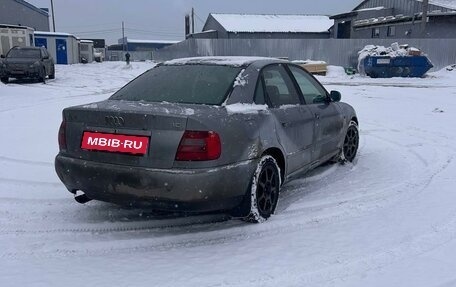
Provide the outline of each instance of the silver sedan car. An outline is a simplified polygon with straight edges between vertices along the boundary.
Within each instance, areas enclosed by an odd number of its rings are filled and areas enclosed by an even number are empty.
[[[323,163],[353,161],[356,155],[359,141],[358,120],[355,111],[350,105],[340,102],[341,94],[336,91],[328,92],[313,76],[299,66],[286,61],[270,58],[232,57],[204,57],[173,60],[158,65],[133,80],[105,101],[64,109],[59,135],[60,151],[54,162],[58,176],[79,203],[84,203],[93,199],[130,206],[145,206],[159,210],[190,212],[226,211],[249,222],[262,222],[275,213],[282,183],[300,176]]]

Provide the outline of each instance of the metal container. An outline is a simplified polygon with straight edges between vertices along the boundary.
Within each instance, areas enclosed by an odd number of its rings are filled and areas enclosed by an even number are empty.
[[[364,67],[366,75],[367,75],[373,78],[380,78],[403,77],[422,77],[434,66],[426,56],[402,56],[398,57],[382,56],[369,56],[364,59]]]

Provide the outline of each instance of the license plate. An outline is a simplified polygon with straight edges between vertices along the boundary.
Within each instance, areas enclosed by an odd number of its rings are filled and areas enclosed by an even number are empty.
[[[82,141],[81,148],[85,150],[110,152],[117,153],[125,153],[139,155],[143,155],[147,153],[149,144],[149,137],[143,136],[122,135],[118,134],[113,134],[93,132],[84,132]]]

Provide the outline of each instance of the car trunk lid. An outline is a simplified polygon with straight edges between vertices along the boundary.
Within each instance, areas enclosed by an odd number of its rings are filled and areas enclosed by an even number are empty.
[[[194,112],[189,108],[167,103],[152,103],[117,101],[107,101],[65,109],[64,114],[66,125],[67,152],[70,156],[91,161],[154,168],[172,168],[177,150],[186,128],[188,117]]]

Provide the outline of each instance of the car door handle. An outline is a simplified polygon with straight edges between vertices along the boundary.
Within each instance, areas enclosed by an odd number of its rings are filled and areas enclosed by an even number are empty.
[[[292,125],[291,122],[282,122],[282,124],[281,122],[282,126],[286,128],[291,126]]]
[[[320,114],[316,113],[315,116],[315,117],[317,120],[320,119]]]

